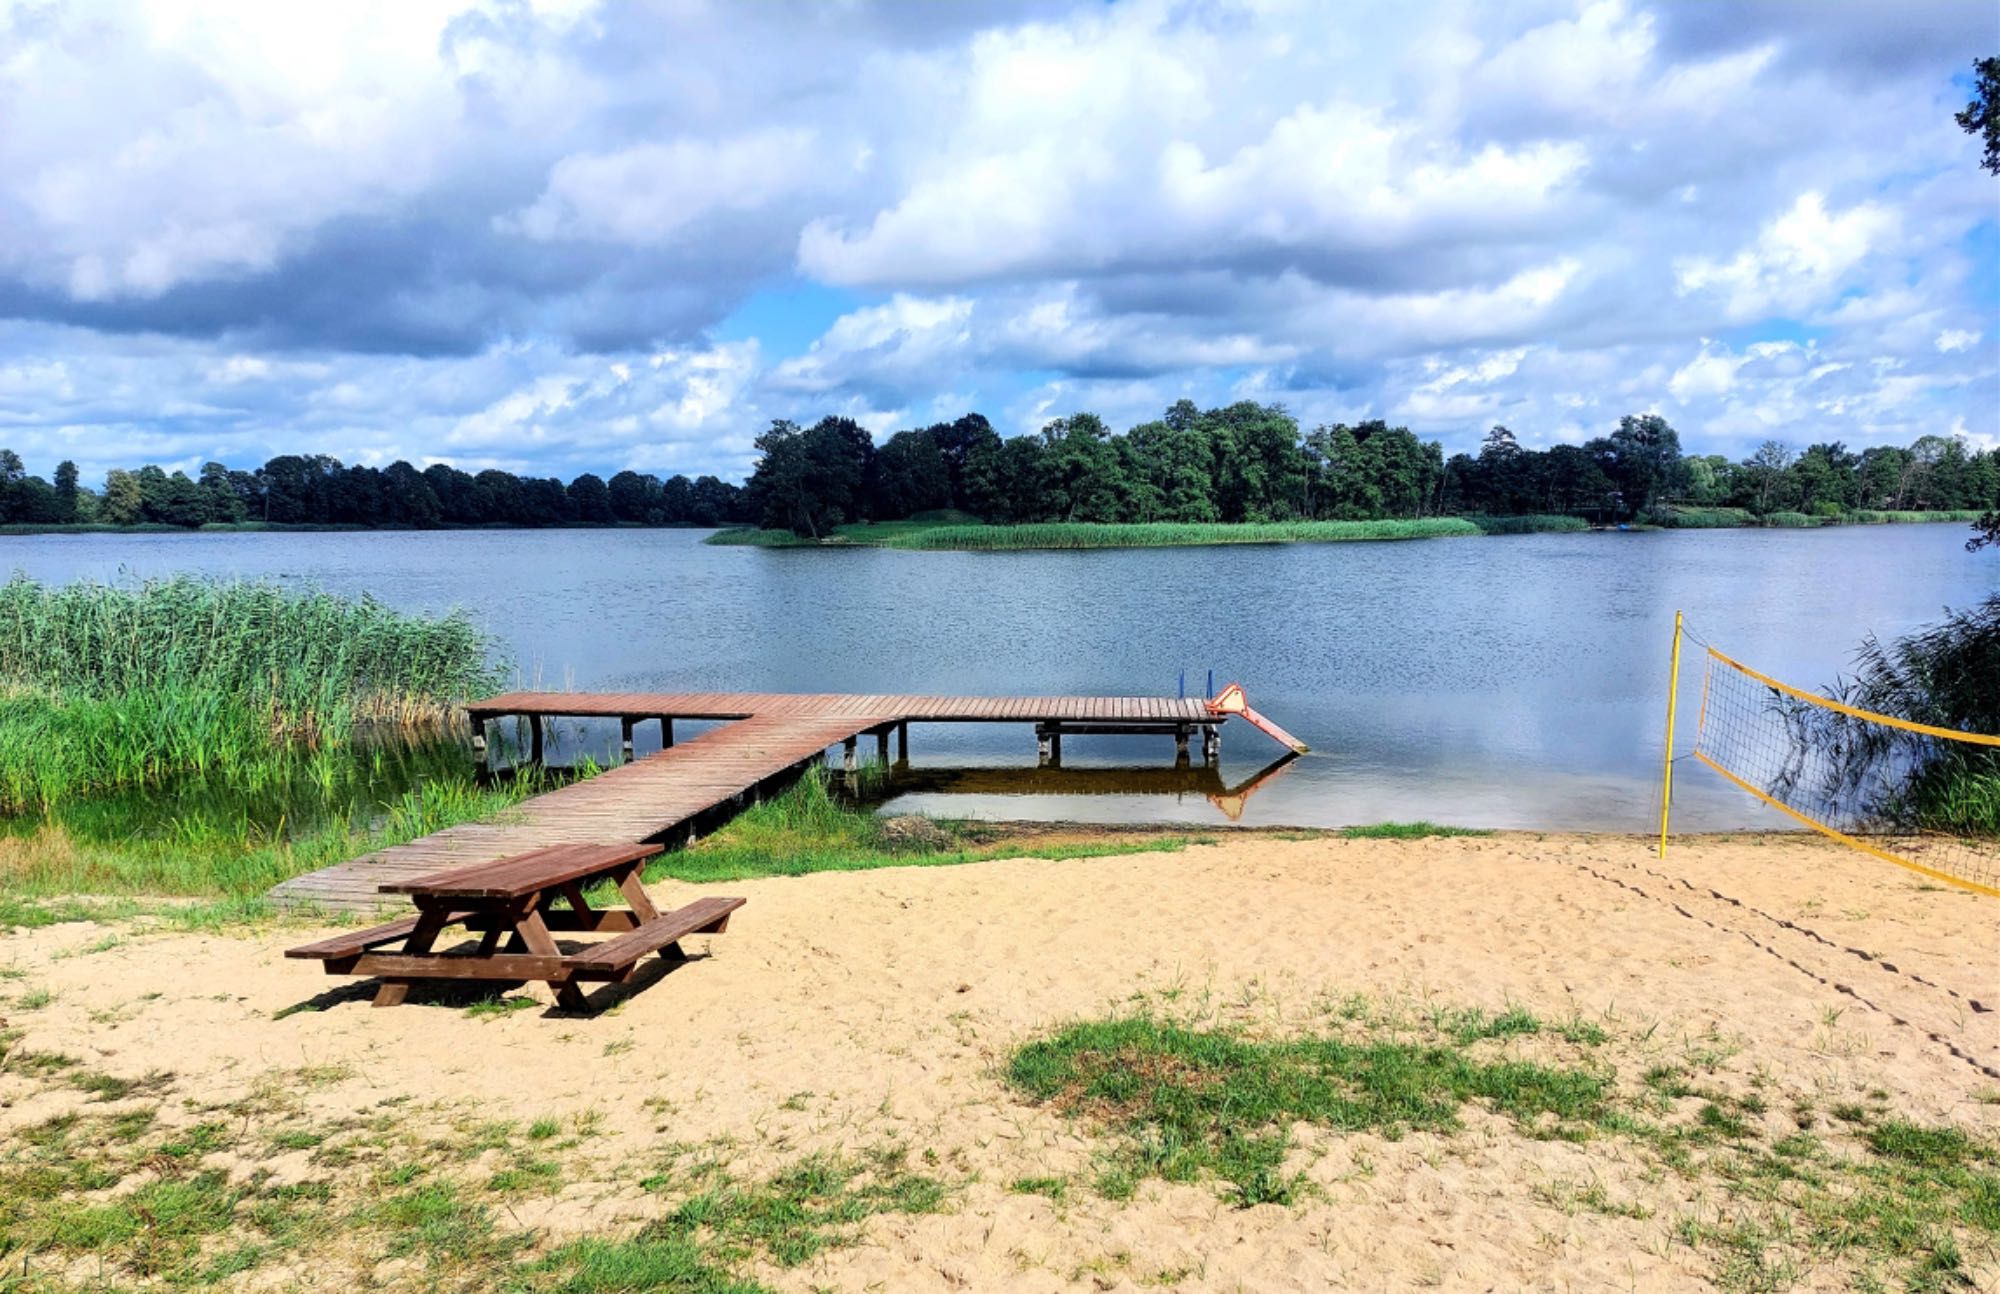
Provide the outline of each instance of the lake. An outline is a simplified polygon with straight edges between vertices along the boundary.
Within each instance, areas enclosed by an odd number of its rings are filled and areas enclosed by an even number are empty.
[[[526,531],[0,537],[0,566],[46,582],[195,573],[304,583],[426,612],[460,607],[496,636],[524,685],[578,689],[1163,694],[1240,680],[1254,705],[1315,748],[1262,784],[1256,777],[1282,749],[1242,723],[1227,727],[1221,769],[1173,771],[1171,743],[1156,738],[1070,738],[1062,775],[1035,772],[1034,736],[1024,725],[914,728],[911,769],[892,804],[946,815],[1328,826],[1412,817],[1486,827],[1634,830],[1655,828],[1670,625],[1678,607],[1699,637],[1762,671],[1815,690],[1845,668],[1864,633],[1892,636],[2000,589],[2000,555],[1964,553],[1965,525],[1542,535],[1379,543],[994,554],[708,547],[691,531]],[[1676,783],[1676,829],[1790,825],[1690,761]],[[1684,716],[1691,721],[1702,673],[1698,646],[1683,665]],[[616,734],[599,729],[575,733],[562,748],[611,752]]]

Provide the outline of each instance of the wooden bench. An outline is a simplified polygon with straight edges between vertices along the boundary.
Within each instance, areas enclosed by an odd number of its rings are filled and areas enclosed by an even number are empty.
[[[640,868],[661,847],[645,845],[564,845],[381,885],[382,892],[407,894],[419,909],[415,916],[288,949],[286,957],[322,961],[328,973],[381,977],[374,1005],[391,1007],[404,1001],[411,983],[421,980],[543,980],[551,984],[562,1007],[579,1010],[586,1007],[578,981],[629,982],[641,958],[656,951],[675,961],[683,957],[677,941],[690,933],[722,933],[744,898],[709,897],[662,915],[639,882]],[[441,932],[459,925],[481,936],[475,951],[435,952],[433,946]],[[587,889],[605,879],[617,884],[629,907],[593,908],[584,897]],[[575,952],[563,952],[551,935],[555,932],[613,933],[616,937]],[[557,897],[567,901],[567,908],[550,907]]]

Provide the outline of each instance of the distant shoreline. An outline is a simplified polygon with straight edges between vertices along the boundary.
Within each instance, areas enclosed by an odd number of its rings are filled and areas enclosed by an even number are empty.
[[[234,535],[313,533],[385,533],[714,531],[703,541],[710,545],[797,549],[812,548],[881,547],[921,551],[1009,551],[1387,541],[1513,534],[1632,530],[1745,528],[1811,528],[1899,524],[1969,524],[1982,515],[1975,510],[1943,512],[1854,511],[1834,519],[1782,512],[1759,518],[1740,509],[1687,509],[1624,526],[1594,526],[1578,517],[1549,515],[1443,517],[1362,521],[1303,521],[1256,523],[1065,523],[977,524],[958,520],[873,522],[842,525],[824,539],[801,538],[789,531],[740,526],[652,525],[624,522],[530,526],[506,524],[411,526],[322,523],[210,523],[194,528],[152,522],[135,525],[0,523],[0,537],[87,535]]]
[[[703,542],[709,545],[791,549],[872,547],[924,551],[1021,551],[1385,541],[1517,534],[1686,529],[1808,529],[1839,526],[1906,524],[1970,524],[1979,512],[1854,512],[1839,518],[1810,517],[1803,514],[1773,514],[1762,519],[1737,509],[1681,509],[1639,525],[1593,526],[1577,517],[1548,515],[1251,523],[1037,523],[997,525],[912,521],[849,524],[816,541],[787,531],[741,527],[721,528]]]

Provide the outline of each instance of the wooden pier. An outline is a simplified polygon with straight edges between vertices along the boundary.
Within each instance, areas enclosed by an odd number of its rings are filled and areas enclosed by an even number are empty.
[[[617,719],[628,761],[589,779],[531,798],[494,821],[465,824],[286,881],[269,894],[280,907],[367,911],[394,904],[378,887],[454,866],[491,861],[545,846],[590,843],[682,842],[712,827],[840,745],[847,769],[857,767],[860,739],[875,736],[878,759],[889,761],[891,735],[897,738],[896,758],[907,759],[910,723],[1021,723],[1035,726],[1042,764],[1059,763],[1063,736],[1106,733],[1170,735],[1183,755],[1193,734],[1201,734],[1205,761],[1219,759],[1220,727],[1229,719],[1196,698],[1054,696],[1031,697],[725,693],[630,694],[514,692],[468,705],[480,757],[487,757],[487,724],[508,718],[526,721],[530,760],[542,758],[547,723],[560,718]],[[631,760],[634,728],[649,721],[661,725],[662,750]],[[674,741],[675,720],[729,720],[688,741]]]

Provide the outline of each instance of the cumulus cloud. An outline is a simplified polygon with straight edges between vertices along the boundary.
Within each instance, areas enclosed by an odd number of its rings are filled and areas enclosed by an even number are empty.
[[[1745,14],[1635,0],[1527,0],[1503,6],[1085,3],[1060,0],[917,6],[886,0],[819,8],[628,4],[618,0],[382,0],[271,6],[236,0],[73,0],[0,12],[0,430],[40,471],[66,455],[94,470],[142,455],[179,465],[309,449],[363,461],[435,457],[565,472],[626,466],[741,474],[766,420],[843,411],[882,431],[979,407],[1010,431],[1086,407],[1117,423],[1153,416],[1175,398],[1278,400],[1308,421],[1393,416],[1459,449],[1503,419],[1529,444],[1598,434],[1635,409],[1665,410],[1691,446],[1738,453],[1766,436],[1868,443],[1957,426],[1975,440],[2000,434],[2000,374],[1987,329],[1996,239],[1991,183],[1952,120],[1965,51],[2000,41],[2000,20],[1974,6],[1915,0],[1916,12],[1773,1]],[[805,297],[811,324],[758,304]]]
[[[545,242],[570,238],[603,239],[637,245],[664,242],[704,216],[758,208],[782,195],[811,187],[821,161],[812,132],[798,129],[770,129],[723,141],[687,140],[641,144],[609,154],[585,154],[562,158],[552,169],[546,189],[532,205],[499,221],[499,226]]]
[[[1725,262],[1705,257],[1690,257],[1677,264],[1677,287],[1682,294],[1712,292],[1722,296],[1729,317],[1740,321],[1772,310],[1797,315],[1831,298],[1877,246],[1894,233],[1898,220],[1896,213],[1876,203],[1861,203],[1839,214],[1828,212],[1823,195],[1809,191],[1762,229],[1756,242]]]

